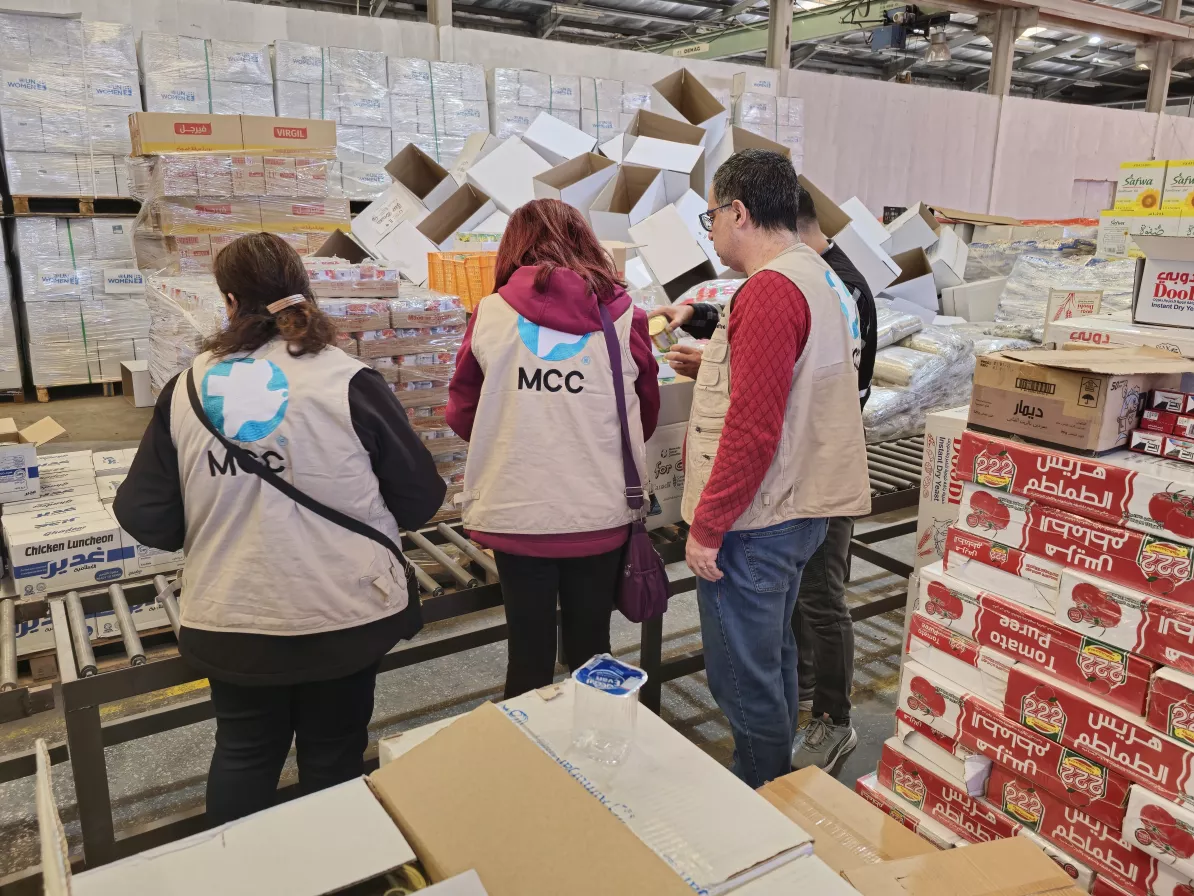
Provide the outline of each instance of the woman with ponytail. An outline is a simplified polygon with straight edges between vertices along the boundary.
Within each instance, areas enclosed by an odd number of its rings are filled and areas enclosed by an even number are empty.
[[[117,494],[113,510],[122,527],[143,544],[171,552],[186,547],[181,594],[180,653],[208,679],[217,723],[216,746],[207,783],[207,815],[216,825],[271,806],[292,739],[296,745],[300,789],[312,792],[362,775],[379,660],[401,639],[411,637],[419,628],[417,595],[408,594],[402,561],[361,529],[398,542],[400,528],[418,528],[439,511],[446,489],[432,458],[411,427],[403,409],[380,374],[335,347],[335,326],[315,303],[302,261],[288,244],[273,234],[255,233],[234,240],[215,258],[214,275],[227,307],[227,326],[209,339],[191,367],[165,384],[128,476]],[[313,503],[351,520],[357,528],[348,528],[311,509]]]

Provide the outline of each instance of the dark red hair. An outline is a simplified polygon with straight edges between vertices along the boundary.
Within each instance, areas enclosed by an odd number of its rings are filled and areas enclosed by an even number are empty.
[[[606,300],[612,297],[616,288],[625,285],[618,277],[613,261],[581,213],[573,207],[561,201],[552,199],[535,199],[519,207],[510,218],[500,243],[495,265],[495,289],[502,287],[521,266],[540,266],[534,283],[536,291],[545,292],[552,273],[558,268],[570,270],[582,277],[599,299]]]

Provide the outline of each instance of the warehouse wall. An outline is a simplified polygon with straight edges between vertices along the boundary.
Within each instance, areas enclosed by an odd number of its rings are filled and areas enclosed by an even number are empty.
[[[878,215],[884,205],[905,205],[920,199],[950,207],[1030,218],[1067,218],[1088,211],[1091,184],[1116,180],[1119,162],[1141,158],[1194,158],[1194,120],[1183,117],[1016,98],[999,99],[980,94],[797,71],[792,73],[788,93],[804,98],[806,123],[805,173],[825,192],[839,201],[856,194]],[[444,27],[438,31],[429,24],[251,4],[237,0],[3,0],[7,9],[81,14],[90,19],[130,23],[135,29],[264,42],[285,39],[379,50],[390,54],[476,63],[485,67],[532,66],[543,71],[651,82],[683,66],[704,78],[729,79],[743,67],[714,61],[682,60],[658,54],[538,40],[492,32]]]

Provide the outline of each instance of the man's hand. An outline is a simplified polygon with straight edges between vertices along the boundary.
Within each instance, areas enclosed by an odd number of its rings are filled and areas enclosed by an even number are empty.
[[[671,368],[679,375],[695,379],[701,363],[703,350],[697,347],[685,345],[676,345],[665,355],[665,359]]]
[[[717,565],[717,557],[720,550],[703,546],[690,534],[686,543],[686,561],[688,566],[697,576],[708,581],[713,582],[720,580],[724,575]]]
[[[693,319],[694,309],[690,303],[680,305],[671,305],[658,307],[649,312],[648,317],[662,316],[668,320],[668,330],[673,331],[684,326]]]

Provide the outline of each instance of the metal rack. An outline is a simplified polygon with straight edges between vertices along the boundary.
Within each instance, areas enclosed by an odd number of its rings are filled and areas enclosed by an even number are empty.
[[[140,642],[128,613],[134,607],[160,599],[176,633],[179,611],[166,577],[152,579],[60,595],[14,606],[23,618],[52,617],[60,679],[54,690],[65,721],[67,741],[50,747],[51,762],[71,760],[86,865],[91,868],[194,833],[206,827],[201,808],[118,834],[115,830],[104,748],[212,718],[213,710],[207,696],[120,718],[103,719],[101,706],[202,679],[170,646],[149,649]],[[494,561],[464,537],[458,526],[443,525],[404,536],[404,549],[422,549],[448,571],[456,586],[444,588],[424,573],[421,577],[424,622],[435,623],[502,606]],[[915,440],[904,440],[881,453],[869,452],[876,514],[916,504],[920,484],[901,459],[914,449]],[[650,675],[642,696],[645,704],[658,712],[662,683],[704,669],[701,651],[662,660],[663,619],[641,625],[639,662]],[[505,621],[478,629],[401,645],[386,656],[379,669],[382,673],[505,640]],[[86,638],[85,613],[114,609],[121,622],[124,656],[97,658]],[[855,537],[854,552],[898,574],[910,568],[868,546],[914,529],[914,523],[890,526]],[[683,562],[687,530],[681,525],[652,532],[657,549],[666,563]],[[0,758],[0,783],[36,773],[33,750]],[[857,620],[903,607],[903,591],[852,610]],[[15,644],[0,641],[0,688],[15,677]],[[671,581],[671,594],[683,593],[696,587],[691,574]],[[441,550],[450,543],[468,560],[458,565]],[[1,601],[0,624],[14,609],[11,601]],[[280,798],[292,797],[294,788],[282,788]]]

